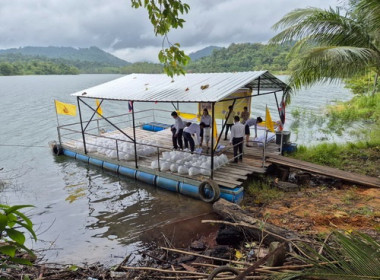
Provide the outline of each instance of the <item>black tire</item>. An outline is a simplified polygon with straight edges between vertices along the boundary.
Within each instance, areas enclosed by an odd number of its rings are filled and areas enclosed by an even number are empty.
[[[211,274],[209,275],[207,279],[209,280],[213,280],[218,274],[226,272],[230,272],[237,276],[240,274],[240,271],[232,267],[226,266],[222,266],[213,270]],[[244,277],[243,279],[245,279]]]
[[[63,154],[63,148],[58,144],[54,144],[52,148],[52,151],[54,155],[58,156]]]
[[[199,185],[199,195],[202,201],[207,202],[213,202],[217,201],[220,197],[220,189],[217,183],[210,179],[203,182]],[[207,186],[211,188],[213,192],[213,196],[212,197],[208,197],[205,191]]]

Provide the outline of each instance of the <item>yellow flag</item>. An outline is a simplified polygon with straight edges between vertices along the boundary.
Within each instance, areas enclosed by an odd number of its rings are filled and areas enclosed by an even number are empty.
[[[272,132],[274,133],[275,132],[273,123],[271,117],[270,112],[267,106],[266,109],[266,114],[265,121],[267,129],[268,129]]]
[[[217,131],[217,127],[215,119],[214,118],[213,127],[213,137],[215,141],[215,145],[216,145],[217,135],[218,135]]]
[[[55,100],[56,110],[57,114],[61,114],[66,115],[76,116],[76,106],[72,104],[65,103]]]
[[[191,120],[197,118],[198,121],[200,121],[200,117],[197,114],[185,113],[177,111],[176,111],[179,117],[180,116],[182,118],[189,120]]]
[[[97,112],[99,116],[102,115],[103,115],[102,108],[101,109],[99,101],[100,100],[96,99],[96,105],[98,109],[97,108]]]

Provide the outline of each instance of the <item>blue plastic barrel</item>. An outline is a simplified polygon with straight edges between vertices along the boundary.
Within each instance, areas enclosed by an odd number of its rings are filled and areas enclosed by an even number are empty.
[[[179,182],[174,180],[165,178],[158,176],[157,175],[156,182],[156,186],[173,192],[178,192],[179,186]]]
[[[199,193],[198,190],[199,190],[198,186],[196,186],[188,184],[181,182],[180,181],[179,188],[179,192],[182,194],[199,199],[200,199]]]
[[[120,166],[118,171],[119,173],[120,174],[128,177],[134,179],[136,178],[136,173],[137,171],[133,169],[121,166]]]
[[[103,168],[114,172],[117,172],[118,170],[119,165],[117,165],[112,163],[106,162],[104,160],[103,167]]]
[[[89,158],[88,156],[77,153],[76,155],[76,159],[87,163],[89,162]]]
[[[64,155],[74,158],[76,158],[76,153],[72,151],[65,149],[64,148],[63,153]]]
[[[140,171],[137,171],[136,175],[136,179],[143,182],[153,185],[155,184],[156,175]]]
[[[103,163],[105,163],[101,160],[100,160],[93,158],[90,157],[89,159],[89,163],[96,166],[101,167],[103,167]]]

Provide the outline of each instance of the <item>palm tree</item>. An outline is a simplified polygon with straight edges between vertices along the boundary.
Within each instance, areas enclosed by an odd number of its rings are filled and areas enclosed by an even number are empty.
[[[351,78],[372,71],[376,72],[375,89],[377,77],[380,73],[380,0],[375,0],[350,1],[352,6],[350,10],[335,9],[331,8],[327,10],[316,8],[297,9],[289,13],[272,27],[276,29],[284,29],[270,40],[272,44],[285,43],[297,41],[291,51],[291,56],[296,56],[297,58],[289,83],[293,89],[311,85],[317,82]]]

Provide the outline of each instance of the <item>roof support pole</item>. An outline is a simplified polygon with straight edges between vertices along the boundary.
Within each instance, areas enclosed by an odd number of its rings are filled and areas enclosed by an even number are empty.
[[[276,92],[274,94],[276,102],[277,108],[279,114],[280,120],[281,118],[279,106],[278,100]]]
[[[103,119],[109,123],[109,124],[115,128],[121,133],[131,140],[132,141],[134,141],[134,139],[133,139],[127,134],[117,126],[110,121],[105,117],[102,115],[100,115],[102,118]],[[96,112],[96,110],[94,109],[89,105],[81,99],[79,99],[79,100],[93,111]],[[78,105],[79,107],[79,102]]]
[[[82,137],[83,141],[84,153],[87,154],[86,144],[84,130],[83,125],[81,112],[80,103],[79,101],[82,101],[78,95],[77,100],[78,108],[80,121]]]
[[[212,145],[212,149],[215,149],[216,151],[216,147],[217,149],[219,143],[224,131],[225,127],[227,123],[226,121],[225,121],[222,127],[222,129],[220,133],[216,144],[214,148]],[[236,99],[234,99],[232,105],[232,110],[228,112],[228,114],[226,120],[228,120],[233,109],[236,102]]]
[[[261,78],[259,75],[258,82],[258,91],[257,95],[260,95],[260,86]]]
[[[215,108],[215,104],[213,101],[212,106],[212,123],[211,142],[211,179],[213,179],[214,173],[214,129],[215,115],[214,106]]]
[[[103,99],[102,99],[99,105],[93,113],[86,126],[84,129],[85,132],[87,128],[93,119],[95,115],[98,111],[98,110],[100,107],[103,101]]]
[[[138,167],[138,163],[137,152],[136,135],[135,122],[134,107],[134,103],[132,100],[131,104],[132,102],[132,117],[133,133],[134,144],[135,160],[135,166],[137,170]]]

